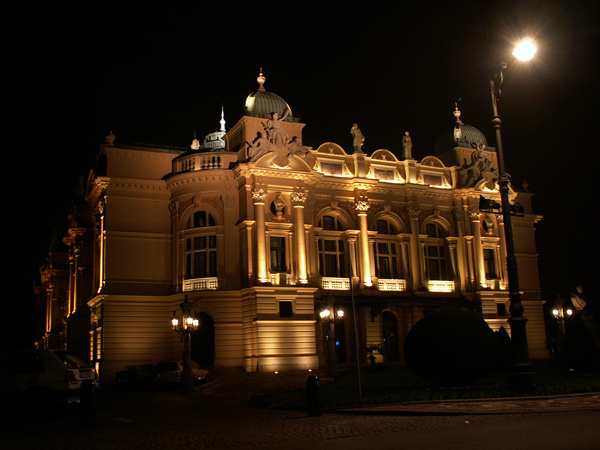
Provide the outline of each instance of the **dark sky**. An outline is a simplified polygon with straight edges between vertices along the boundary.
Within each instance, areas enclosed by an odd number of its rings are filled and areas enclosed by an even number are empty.
[[[195,129],[200,137],[218,129],[222,105],[229,128],[241,117],[246,96],[257,89],[256,78],[261,67],[266,77],[265,88],[283,97],[305,124],[304,144],[316,147],[327,140],[351,148],[350,126],[356,121],[366,137],[364,149],[368,154],[381,147],[399,153],[402,132],[409,130],[414,139],[413,155],[419,159],[433,152],[434,139],[452,124],[454,103],[459,100],[463,121],[484,131],[493,146],[490,98],[487,77],[489,65],[509,58],[511,42],[521,34],[533,35],[540,47],[537,57],[529,66],[511,66],[507,71],[500,106],[507,171],[517,185],[525,178],[535,195],[535,212],[543,216],[537,233],[544,292],[548,300],[571,289],[576,278],[581,278],[589,294],[599,268],[592,193],[592,171],[598,164],[597,133],[599,9],[593,1],[506,1],[498,2],[472,1],[448,2],[444,5],[404,6],[406,2],[356,7],[341,2],[338,10],[326,2],[329,11],[306,2],[255,2],[241,9],[226,1],[221,8],[201,2],[195,8],[116,6],[104,1],[95,7],[79,3],[31,2],[16,12],[9,35],[11,65],[16,82],[8,87],[17,100],[12,114],[17,120],[17,153],[25,168],[12,173],[14,209],[20,213],[20,233],[30,234],[23,244],[17,271],[26,266],[28,274],[42,264],[52,225],[64,233],[70,191],[91,166],[105,135],[112,129],[120,143],[141,142],[188,147]],[[27,278],[15,287],[27,296],[33,281]]]

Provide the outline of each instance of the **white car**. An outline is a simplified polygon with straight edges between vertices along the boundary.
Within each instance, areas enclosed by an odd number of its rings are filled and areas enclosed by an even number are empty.
[[[183,361],[162,361],[155,365],[154,382],[160,384],[170,384],[181,383],[181,379],[183,371]],[[206,370],[201,368],[196,362],[192,361],[191,363],[193,376],[194,376],[194,384],[197,384],[210,381],[210,373]]]
[[[22,350],[4,350],[0,352],[0,394],[3,402],[24,405],[41,411],[53,409],[60,404],[79,403],[82,383],[87,380],[95,386],[98,377],[95,369],[86,361],[79,356],[71,352],[59,350],[24,349]]]

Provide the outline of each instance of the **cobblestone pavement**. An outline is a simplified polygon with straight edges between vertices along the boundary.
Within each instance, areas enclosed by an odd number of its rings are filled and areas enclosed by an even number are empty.
[[[309,417],[306,412],[248,408],[246,403],[253,393],[306,386],[307,373],[285,374],[271,374],[224,372],[215,374],[211,383],[196,388],[193,394],[184,397],[176,390],[131,391],[119,392],[107,388],[100,393],[95,424],[83,426],[78,415],[66,414],[35,421],[30,418],[17,418],[5,420],[0,440],[0,448],[8,450],[29,449],[148,449],[257,448],[285,448],[286,444],[305,442],[308,449],[311,442],[344,437],[361,436],[400,431],[433,430],[443,427],[462,426],[466,423],[501,422],[508,417],[562,411],[586,409],[600,411],[600,395],[570,396],[536,399],[510,399],[483,401],[428,402],[326,411],[319,417]]]

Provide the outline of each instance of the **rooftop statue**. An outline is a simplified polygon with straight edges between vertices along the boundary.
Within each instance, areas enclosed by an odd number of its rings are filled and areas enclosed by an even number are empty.
[[[402,139],[403,155],[404,159],[412,159],[412,140],[410,136],[408,131],[406,131],[405,134]]]
[[[365,138],[357,124],[356,123],[352,125],[351,132],[351,133],[353,137],[353,145],[354,153],[363,153],[362,150],[362,146],[364,142]]]

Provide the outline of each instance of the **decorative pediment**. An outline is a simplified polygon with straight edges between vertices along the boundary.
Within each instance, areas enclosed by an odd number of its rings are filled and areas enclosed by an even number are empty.
[[[322,144],[317,148],[317,152],[326,154],[335,155],[347,156],[347,154],[343,149],[341,146],[332,142],[327,142]]]
[[[371,156],[371,159],[381,160],[384,161],[397,162],[398,160],[394,154],[390,151],[385,149],[378,149],[380,150],[376,150]]]

